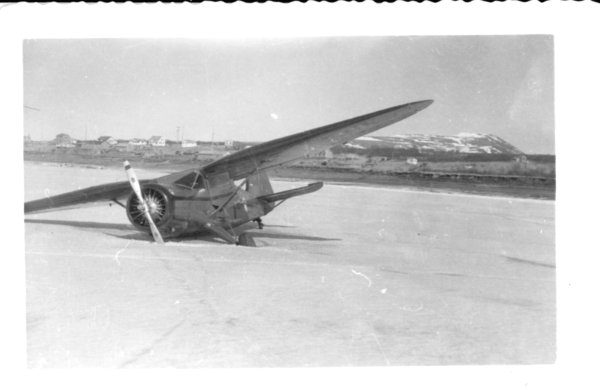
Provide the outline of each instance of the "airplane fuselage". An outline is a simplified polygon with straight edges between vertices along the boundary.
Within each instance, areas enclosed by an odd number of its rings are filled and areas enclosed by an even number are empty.
[[[152,218],[163,237],[169,238],[206,232],[216,233],[225,240],[231,240],[234,228],[265,216],[279,204],[289,198],[313,192],[321,188],[322,182],[312,183],[307,186],[276,193],[274,193],[267,175],[263,173],[256,173],[237,184],[223,174],[212,179],[205,179],[198,177],[190,181],[190,187],[185,188],[180,185],[162,185],[159,181],[142,184],[142,192],[149,206]],[[133,194],[128,198],[125,208],[130,221],[139,230],[150,232],[150,228],[142,212],[143,210]]]

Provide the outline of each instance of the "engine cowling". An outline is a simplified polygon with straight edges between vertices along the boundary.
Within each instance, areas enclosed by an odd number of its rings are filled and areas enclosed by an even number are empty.
[[[169,223],[173,216],[173,198],[167,189],[160,185],[156,184],[146,184],[141,187],[142,195],[148,205],[151,217],[159,230],[163,230]],[[150,232],[150,228],[144,212],[143,206],[133,191],[126,202],[126,213],[131,223],[138,229],[143,231]]]

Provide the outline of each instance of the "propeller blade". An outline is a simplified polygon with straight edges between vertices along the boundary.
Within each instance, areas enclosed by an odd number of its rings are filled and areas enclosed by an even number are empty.
[[[164,243],[164,241],[150,214],[146,206],[145,214],[150,226],[153,237],[156,242],[162,244]]]
[[[133,169],[130,165],[128,161],[124,161],[124,168],[127,174],[130,183],[139,201],[142,205],[144,209],[144,213],[149,224],[154,240],[158,243],[163,244],[164,241],[150,214],[148,205],[142,194],[140,185],[136,175]]]

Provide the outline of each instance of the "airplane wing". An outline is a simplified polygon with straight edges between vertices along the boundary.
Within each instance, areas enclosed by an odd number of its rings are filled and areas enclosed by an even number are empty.
[[[93,206],[106,203],[112,201],[125,201],[132,191],[131,184],[127,181],[117,182],[99,185],[37,200],[26,202],[24,205],[24,213],[29,214],[50,211],[80,208],[87,206]],[[159,178],[148,180],[140,180],[140,184],[157,183],[168,185],[180,180],[198,169],[190,169],[183,171],[167,175]]]
[[[206,176],[228,173],[230,179],[237,180],[259,171],[280,166],[344,143],[402,120],[424,109],[434,102],[431,100],[425,100],[392,107],[332,124],[302,132],[259,144],[221,158],[201,168],[202,173]]]
[[[99,202],[105,202],[113,200],[122,200],[128,196],[132,190],[128,181],[124,181],[91,187],[37,200],[27,202],[23,205],[25,214],[35,213],[52,210],[78,208],[85,205],[92,206]]]

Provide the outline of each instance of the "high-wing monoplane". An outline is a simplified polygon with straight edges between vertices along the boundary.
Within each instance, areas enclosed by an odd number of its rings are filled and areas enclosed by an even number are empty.
[[[243,234],[237,235],[234,229],[246,223],[255,222],[262,228],[262,218],[288,198],[315,192],[323,186],[322,182],[312,183],[304,187],[274,193],[267,174],[269,170],[339,145],[402,120],[428,107],[434,101],[426,100],[401,105],[280,138],[253,146],[223,157],[203,166],[149,180],[138,180],[128,161],[123,162],[129,181],[100,185],[24,203],[25,214],[43,212],[113,202],[124,207],[130,222],[139,230],[152,234],[156,242],[162,243],[163,239],[204,232],[212,232],[230,244],[247,244],[247,237]]]

